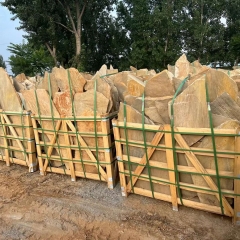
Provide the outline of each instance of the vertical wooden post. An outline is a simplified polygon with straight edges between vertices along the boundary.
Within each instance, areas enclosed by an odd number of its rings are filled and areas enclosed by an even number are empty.
[[[169,179],[172,184],[170,184],[170,189],[172,202],[173,210],[178,211],[177,191],[176,184],[175,172],[173,171],[175,170],[174,165],[174,155],[172,141],[171,126],[169,125],[165,125],[164,128],[165,131],[169,131],[167,132],[165,132],[165,144],[167,149],[166,150],[166,155],[168,168],[170,169],[169,172]]]
[[[34,135],[33,129],[33,125],[31,117],[31,112],[29,111],[25,111],[24,114],[25,114],[24,119],[25,119],[24,123],[26,127],[26,133],[25,135],[27,139],[27,148],[29,163],[29,172],[33,172],[37,170],[38,167],[36,155],[36,147]]]
[[[112,149],[110,148],[111,144],[110,127],[110,120],[108,119],[102,119],[101,122],[101,132],[106,136],[103,136],[103,142],[105,154],[106,167],[107,173],[107,179],[108,187],[109,189],[113,189],[115,185],[114,166],[112,163],[113,156],[112,153]]]
[[[238,178],[236,179],[234,179],[234,194],[239,195],[234,197],[234,216],[233,221],[235,224],[240,226],[240,154],[239,156],[240,150],[240,128],[236,130],[235,145],[235,152],[239,153],[235,155],[234,168],[234,177]]]
[[[43,166],[43,161],[41,147],[40,144],[39,146],[40,142],[39,133],[37,129],[37,123],[35,118],[32,118],[33,129],[36,143],[37,155],[39,166],[40,171],[40,175],[46,175],[46,173]]]
[[[8,166],[10,166],[10,158],[8,148],[8,141],[6,135],[7,137],[7,127],[6,127],[4,118],[2,114],[1,115],[1,120],[3,128],[3,133],[4,145],[5,151],[4,149],[5,155],[5,159],[7,167]],[[2,110],[1,111],[2,113]]]
[[[120,137],[120,131],[118,127],[118,123],[116,119],[114,119],[112,120],[114,136],[115,140],[116,151],[118,162],[118,166],[119,170],[120,180],[122,195],[123,196],[127,197],[128,195],[127,189],[126,180],[124,172],[124,164],[123,160],[122,147],[120,141],[119,143]]]
[[[64,133],[64,137],[65,143],[67,150],[66,148],[67,153],[66,155],[69,161],[67,163],[69,164],[71,175],[71,179],[72,181],[76,181],[76,177],[75,172],[73,161],[72,154],[70,146],[71,146],[69,138],[67,124],[65,120],[63,118],[62,123]]]

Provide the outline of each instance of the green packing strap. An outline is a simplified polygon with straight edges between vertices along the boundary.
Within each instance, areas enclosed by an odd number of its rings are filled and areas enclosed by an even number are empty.
[[[50,104],[51,116],[51,120],[53,125],[55,135],[56,133],[56,138],[57,148],[59,152],[58,153],[60,157],[60,160],[63,167],[66,164],[63,162],[62,151],[61,153],[62,147],[60,146],[59,139],[58,131],[56,131],[55,121],[54,116],[53,105],[52,101],[53,97],[52,88],[50,78],[50,74],[49,72],[48,77],[49,94],[50,98],[49,97]],[[66,172],[65,168],[63,168],[64,172],[65,175],[66,173]],[[49,160],[50,169],[52,169],[50,163],[50,162]]]
[[[24,126],[25,125],[23,115],[23,109],[21,112],[20,118],[21,116],[21,125],[22,123],[21,127],[22,133],[22,137],[25,138],[25,133],[23,125]],[[23,147],[24,151],[24,160],[26,163],[26,153],[27,155],[26,149],[24,145],[24,142],[22,142]],[[22,103],[22,105],[22,110],[24,107]]]
[[[44,143],[44,145],[46,145],[46,141],[44,135],[45,135],[43,126],[42,121],[40,108],[37,94],[36,90],[35,88],[34,95],[35,93],[35,98],[37,105],[38,112],[40,124],[42,128],[41,130],[42,134],[43,138],[42,136]],[[51,170],[51,167],[49,157],[47,151],[48,153],[47,149],[44,149],[44,150],[46,153],[48,164]],[[43,169],[42,170],[43,172]]]
[[[7,140],[7,146],[8,144],[7,134],[5,130],[5,126],[4,125],[6,124],[3,124],[2,120],[2,116],[0,119],[0,122],[2,129],[3,136],[0,137],[3,138],[6,142]],[[10,156],[9,149],[4,147],[0,147],[2,148],[0,149],[4,151],[6,148],[8,152],[9,157]],[[1,156],[3,162],[4,160],[3,153],[1,153]],[[2,111],[1,114],[3,114]]]
[[[97,125],[97,120],[96,122],[97,114],[97,78],[94,83],[94,126],[95,140],[96,152],[96,156],[98,171],[99,178],[101,181],[101,174],[99,168],[99,160],[98,155],[99,151],[98,146],[98,142]]]
[[[142,99],[142,130],[144,143],[144,147],[146,156],[147,167],[149,180],[150,182],[150,186],[152,194],[153,199],[154,197],[154,188],[151,176],[151,171],[150,167],[148,154],[147,143],[145,128],[145,95],[143,92]]]
[[[224,210],[222,200],[222,195],[220,181],[219,174],[218,161],[216,147],[214,132],[214,128],[213,125],[211,109],[209,97],[208,90],[208,88],[206,76],[205,74],[205,79],[206,97],[206,101],[208,105],[208,113],[210,126],[211,132],[212,144],[213,148],[214,158],[216,172],[217,184],[219,196],[220,205],[222,214],[224,215]]]
[[[117,74],[119,72],[116,73],[108,74],[100,76],[100,78],[102,78],[106,77]]]
[[[67,70],[68,74],[68,82],[70,89],[71,98],[72,106],[72,113],[74,120],[75,129],[76,129],[75,133],[77,144],[78,149],[80,154],[80,160],[84,175],[84,178],[86,178],[86,171],[85,166],[83,162],[82,153],[82,147],[79,140],[78,135],[79,133],[78,128],[78,124],[76,118],[76,114],[74,102],[74,98],[72,93],[73,91],[72,83],[70,74],[69,69]],[[65,120],[67,120],[66,117]]]
[[[177,183],[177,189],[178,195],[180,199],[182,205],[184,205],[183,203],[181,190],[180,188],[180,184],[178,168],[177,158],[176,145],[174,134],[175,134],[174,127],[174,112],[173,105],[177,96],[180,92],[184,86],[188,79],[188,77],[186,77],[181,83],[178,88],[174,95],[174,96],[171,103],[171,132],[172,140],[173,154],[174,160],[175,178]]]
[[[127,127],[127,116],[126,103],[124,100],[124,133],[126,141],[126,147],[128,162],[127,160],[128,166],[128,167],[130,175],[130,179],[131,189],[134,194],[134,188],[132,180],[132,171],[131,162],[129,150],[128,136]]]

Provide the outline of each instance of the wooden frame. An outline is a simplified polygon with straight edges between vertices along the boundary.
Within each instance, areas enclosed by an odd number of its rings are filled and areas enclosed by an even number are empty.
[[[25,111],[21,113],[16,113],[12,112],[4,111],[0,108],[0,145],[1,151],[0,156],[0,160],[5,161],[7,166],[11,166],[11,163],[28,166],[30,172],[35,172],[38,168],[38,164],[36,156],[36,152],[35,141],[30,113],[31,112]]]
[[[115,156],[115,150],[113,137],[113,133],[111,125],[111,120],[116,114],[116,113],[109,115],[101,115],[96,118],[83,116],[54,118],[41,116],[42,117],[32,115],[32,119],[37,148],[37,152],[41,175],[46,175],[47,172],[51,172],[70,175],[72,181],[76,181],[76,177],[86,178],[103,181],[108,183],[108,188],[112,189],[115,185],[117,173],[117,162]],[[50,125],[54,123],[53,128],[45,129],[42,126]]]
[[[199,145],[189,147],[187,143],[186,136],[197,135],[202,139],[211,137],[211,129],[200,129],[175,127],[173,132],[170,125],[144,125],[144,131],[142,124],[132,123],[125,123],[114,119],[113,122],[115,142],[116,148],[122,193],[123,196],[127,196],[131,193],[139,194],[145,196],[151,197],[165,201],[171,202],[174,210],[178,210],[178,205],[183,205],[194,208],[232,217],[234,222],[240,226],[240,133],[239,129],[214,129],[215,138],[221,139],[226,138],[234,143],[230,150],[222,150],[217,148],[217,161],[226,164],[227,161],[229,165],[229,170],[225,170],[221,167],[218,172],[214,167],[208,168],[204,167],[206,157],[208,161],[214,161],[214,152],[212,148],[200,148]],[[221,187],[220,191],[216,180],[218,174],[221,180]],[[146,146],[140,134],[146,134],[147,138]],[[139,135],[138,140],[132,138],[137,136],[136,131]],[[205,184],[198,185],[199,179]],[[225,190],[222,186],[231,186]],[[124,135],[126,130],[127,136]]]

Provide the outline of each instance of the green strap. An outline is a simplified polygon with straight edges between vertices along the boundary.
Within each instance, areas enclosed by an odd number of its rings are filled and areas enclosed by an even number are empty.
[[[7,134],[4,129],[4,125],[6,125],[2,122],[2,118],[0,118],[0,122],[2,129],[3,136],[0,137],[7,141],[7,146],[8,144],[8,139],[6,135]],[[6,148],[8,152],[8,154],[10,157],[9,148],[3,147],[1,145],[1,149],[4,151]],[[4,161],[4,157],[2,156],[6,153],[5,152],[1,154],[2,160],[3,161]]]
[[[145,100],[144,102],[145,98],[145,94],[143,92],[142,99],[142,130],[144,143],[144,147],[146,156],[146,160],[147,164],[146,164],[148,172],[148,174],[152,196],[154,199],[154,186],[152,181],[151,172],[149,161],[147,149],[147,142],[145,128]]]
[[[174,110],[173,106],[176,98],[179,93],[182,89],[185,83],[187,82],[188,78],[187,76],[181,83],[178,88],[174,95],[174,96],[171,103],[171,131],[173,152],[174,162],[175,176],[177,188],[178,194],[179,197],[182,205],[184,205],[183,203],[181,190],[180,187],[179,173],[178,168],[178,164],[176,148],[176,144],[174,134],[175,134],[174,127]]]
[[[86,173],[85,166],[83,162],[82,153],[81,145],[79,140],[78,137],[79,132],[78,129],[78,124],[76,118],[76,113],[74,103],[74,98],[72,93],[73,91],[72,83],[70,74],[69,69],[67,70],[68,74],[68,83],[70,88],[70,92],[72,105],[72,113],[74,120],[75,129],[76,129],[75,133],[77,144],[78,150],[80,154],[80,160],[82,167],[84,175],[84,178],[86,178]]]
[[[124,131],[126,142],[126,147],[128,162],[127,160],[128,166],[130,177],[130,182],[132,191],[134,194],[134,188],[132,180],[132,168],[131,164],[132,164],[130,157],[129,148],[128,136],[127,127],[127,117],[126,102],[124,102]]]
[[[53,123],[54,133],[56,134],[56,138],[57,148],[58,149],[60,158],[62,165],[65,165],[63,161],[62,152],[61,154],[61,149],[65,147],[61,147],[59,143],[58,131],[56,131],[55,121],[54,116],[53,106],[52,99],[53,97],[52,96],[53,92],[52,94],[52,88],[50,78],[50,73],[48,73],[48,79],[49,95],[50,96],[49,99],[50,103],[51,117],[52,125]],[[65,175],[66,173],[65,168],[63,168]],[[50,165],[50,162],[49,163]]]
[[[106,77],[117,74],[119,72],[116,73],[108,74],[100,76],[100,78],[102,78]]]
[[[98,155],[99,151],[98,146],[98,142],[97,125],[97,119],[96,121],[97,115],[97,80],[95,80],[94,85],[94,127],[95,139],[96,155],[97,165],[99,178],[101,181],[101,174],[99,168],[99,160]]]
[[[208,112],[210,125],[211,133],[212,142],[214,157],[215,166],[216,170],[217,184],[218,188],[219,196],[220,205],[222,214],[224,215],[224,210],[222,202],[222,195],[220,181],[219,173],[218,162],[216,147],[214,131],[212,118],[210,102],[209,98],[207,82],[206,78],[206,74],[205,76],[205,81],[206,95],[206,99],[208,106]]]

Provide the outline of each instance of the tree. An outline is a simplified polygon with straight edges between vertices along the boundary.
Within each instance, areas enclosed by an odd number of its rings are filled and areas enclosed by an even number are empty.
[[[110,11],[115,0],[103,0],[99,1],[95,0],[94,1],[84,0],[72,0],[68,1],[64,0],[33,0],[29,5],[29,1],[21,0],[6,0],[1,4],[7,7],[14,15],[20,19],[21,28],[25,29],[30,35],[31,38],[35,40],[39,38],[47,47],[56,62],[56,51],[57,45],[61,43],[62,36],[66,37],[66,31],[74,35],[75,43],[75,56],[71,64],[76,67],[79,64],[82,47],[82,32],[85,17],[91,22],[96,20],[101,13],[106,10]],[[85,16],[87,12],[89,15]]]
[[[188,55],[191,60],[197,59],[205,64],[213,62],[219,62],[223,59],[225,54],[224,47],[225,42],[224,35],[225,29],[224,24],[220,21],[224,15],[224,0],[192,0],[188,1],[186,0],[181,12],[182,24],[183,49]]]
[[[2,55],[0,55],[0,67],[4,68],[5,69],[6,69],[6,65]]]
[[[225,10],[226,25],[227,23],[226,32],[226,46],[228,59],[229,59],[232,65],[238,65],[240,56],[240,14],[239,10],[240,0],[236,0],[232,1],[228,0],[226,1],[225,2],[225,6],[226,12]]]
[[[83,20],[83,40],[82,38],[83,47],[81,57],[82,66],[85,71],[95,71],[99,69],[103,64],[112,65],[116,68],[122,69],[123,70],[129,67],[129,62],[127,58],[130,41],[127,35],[126,29],[124,29],[119,21],[113,15],[109,14],[109,10],[106,9],[99,14],[94,15],[87,12]],[[90,21],[89,17],[90,18],[95,18],[95,21]]]
[[[62,37],[67,37],[61,26],[54,21],[64,22],[67,18],[63,15],[61,11],[58,11],[58,4],[56,4],[56,1],[45,1],[39,0],[31,1],[30,5],[28,1],[20,0],[7,0],[1,3],[1,4],[9,9],[9,11],[15,16],[11,19],[14,20],[19,17],[20,21],[20,25],[19,29],[23,29],[27,34],[25,37],[30,43],[30,41],[34,44],[39,45],[43,45],[47,48],[51,55],[56,65],[58,61],[61,61],[61,54],[57,54],[58,47],[60,49]]]
[[[169,0],[158,1],[152,0],[126,0],[118,4],[118,17],[122,23],[123,22],[129,36],[131,44],[130,45],[130,53],[129,60],[131,64],[139,68],[145,67],[159,69],[166,68],[167,63],[173,63],[181,51],[181,41],[179,35],[178,13],[180,4],[179,1]]]
[[[16,75],[23,72],[27,75],[32,76],[38,74],[44,75],[43,74],[44,72],[51,69],[54,65],[54,63],[51,57],[47,54],[46,50],[42,47],[38,48],[36,48],[32,45],[28,43],[16,44],[11,43],[8,47],[8,49],[12,54],[9,59],[10,59],[9,64],[11,65],[12,71],[15,75]]]

